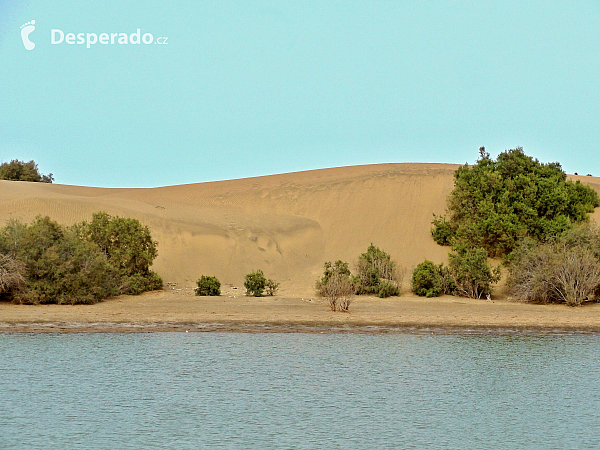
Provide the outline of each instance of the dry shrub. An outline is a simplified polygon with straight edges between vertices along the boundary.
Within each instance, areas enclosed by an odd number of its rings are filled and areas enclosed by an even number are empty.
[[[572,246],[564,242],[559,242],[537,246],[531,246],[520,251],[517,257],[510,267],[509,288],[513,295],[523,301],[535,303],[565,303],[570,306],[578,306],[587,301],[596,300],[596,294],[600,287],[600,261],[592,248],[579,244]]]
[[[25,285],[25,279],[23,275],[24,269],[23,265],[11,255],[4,254],[0,254],[0,295],[12,292],[21,288]]]
[[[326,298],[332,311],[338,311],[347,312],[351,303],[355,291],[355,287],[350,278],[351,277],[338,274],[334,274],[330,276],[328,280],[318,285],[318,291],[320,295]]]

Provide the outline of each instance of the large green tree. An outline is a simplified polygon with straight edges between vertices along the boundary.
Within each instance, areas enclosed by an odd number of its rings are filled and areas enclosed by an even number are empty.
[[[455,173],[454,188],[448,199],[448,217],[434,217],[432,234],[437,243],[451,245],[461,251],[470,248],[485,248],[491,257],[507,255],[515,249],[519,240],[527,236],[543,243],[551,237],[570,229],[574,224],[587,221],[590,213],[600,204],[598,194],[591,188],[579,182],[570,181],[559,163],[543,163],[525,154],[521,147],[503,152],[494,161],[482,146],[476,165],[462,165]]]

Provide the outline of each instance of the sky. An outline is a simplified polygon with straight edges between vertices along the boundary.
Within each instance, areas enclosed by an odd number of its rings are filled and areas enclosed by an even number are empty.
[[[108,187],[151,187],[239,178],[359,164],[409,162],[474,163],[482,145],[493,155],[519,146],[542,162],[559,161],[567,172],[600,175],[598,136],[600,129],[600,1],[556,1],[386,1],[146,0],[142,1],[104,0],[86,2],[79,0],[0,0],[0,161],[35,159],[42,173],[54,173],[56,183]],[[27,51],[21,26],[36,20],[24,34],[35,47]],[[137,29],[151,44],[135,44]],[[92,41],[107,32],[107,45]],[[68,33],[74,33],[74,44],[66,43]],[[83,33],[84,44],[77,44],[77,33]],[[127,44],[117,43],[125,32]]]

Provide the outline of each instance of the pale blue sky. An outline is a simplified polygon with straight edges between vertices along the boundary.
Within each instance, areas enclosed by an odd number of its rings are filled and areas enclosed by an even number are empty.
[[[346,165],[393,162],[474,162],[482,144],[493,154],[519,145],[542,161],[560,161],[567,172],[600,174],[598,144],[600,117],[600,2],[596,1],[260,1],[160,1],[0,0],[0,160],[35,159],[44,173],[53,172],[57,183],[115,187],[147,187],[227,179]],[[138,29],[168,38],[168,45],[50,45],[51,28],[75,33],[134,32]],[[20,25],[36,19],[36,30],[29,35],[36,48],[28,52],[21,42]]]

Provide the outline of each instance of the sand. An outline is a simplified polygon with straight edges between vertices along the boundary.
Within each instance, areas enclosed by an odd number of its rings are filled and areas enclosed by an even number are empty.
[[[36,306],[0,304],[0,331],[54,331],[69,332],[92,331],[233,331],[256,332],[328,332],[388,333],[395,332],[426,333],[521,333],[526,332],[547,333],[600,332],[600,304],[592,304],[577,308],[571,308],[561,305],[531,305],[505,301],[486,301],[447,296],[431,299],[407,295],[385,299],[363,296],[356,298],[349,313],[331,312],[326,302],[318,298],[254,297],[201,297],[166,291],[149,293],[138,296],[124,296],[94,305],[67,306],[47,305]]]
[[[253,326],[255,330],[276,329],[322,329],[346,327],[432,327],[589,330],[600,330],[600,304],[574,308],[556,305],[526,305],[508,301],[501,288],[492,302],[459,298],[423,299],[404,294],[401,298],[383,299],[360,297],[354,303],[350,314],[332,313],[322,301],[314,297],[314,283],[321,273],[324,261],[342,259],[355,264],[359,255],[372,243],[386,250],[408,274],[422,260],[446,261],[448,249],[434,244],[430,234],[432,216],[445,211],[447,197],[453,186],[453,174],[457,166],[444,164],[382,164],[326,169],[245,179],[145,189],[110,189],[35,183],[0,181],[0,226],[11,219],[30,221],[38,215],[46,215],[66,225],[91,218],[93,212],[103,210],[116,215],[135,217],[148,226],[159,245],[159,255],[153,267],[169,285],[165,292],[150,293],[137,297],[120,297],[92,306],[23,306],[0,303],[0,320],[3,329],[140,329],[184,329],[187,323],[205,329],[229,329]],[[244,275],[258,268],[282,284],[279,295],[273,298],[249,299],[240,295]],[[191,295],[191,288],[201,275],[216,275],[229,290],[222,298],[198,298]],[[588,184],[600,193],[600,178],[572,176]],[[592,219],[600,223],[600,213],[597,209]]]

